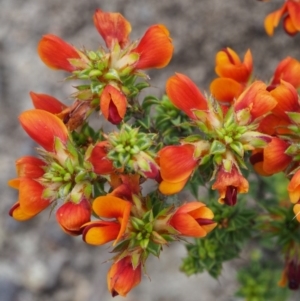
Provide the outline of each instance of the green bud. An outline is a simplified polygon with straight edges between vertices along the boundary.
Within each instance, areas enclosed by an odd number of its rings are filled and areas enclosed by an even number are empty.
[[[216,154],[221,154],[225,153],[226,149],[226,146],[224,144],[217,140],[214,140],[211,145],[209,153],[211,154],[209,155]]]
[[[136,237],[137,240],[141,241],[143,238],[143,234],[140,232],[139,232]]]
[[[82,170],[82,171],[79,172],[75,177],[75,181],[77,184],[85,180],[87,176],[87,172]]]
[[[94,69],[89,72],[89,77],[97,77],[102,75],[102,72],[100,70]]]
[[[143,229],[145,225],[143,221],[142,220],[135,217],[131,217],[130,221],[131,221],[132,226],[137,230],[139,231]]]
[[[66,181],[66,182],[71,180],[71,174],[70,173],[66,173],[64,176],[63,180]]]
[[[147,223],[144,227],[145,230],[149,233],[151,233],[153,229],[153,224],[151,223]]]
[[[92,60],[96,60],[98,56],[97,55],[94,51],[89,51],[87,55],[88,55],[88,58]]]
[[[109,69],[109,71],[105,74],[102,76],[107,80],[116,80],[120,81],[120,78],[118,72],[114,69]]]
[[[54,182],[63,182],[63,178],[58,176],[53,176],[55,177],[52,177],[51,181]]]
[[[140,245],[142,249],[147,249],[149,242],[149,238],[146,238],[140,241]]]
[[[244,155],[244,149],[242,143],[235,141],[236,142],[232,142],[230,145],[230,148],[236,152],[240,157],[243,157]]]
[[[67,158],[64,164],[67,169],[71,175],[72,174],[74,173],[74,167],[71,159],[69,158]]]

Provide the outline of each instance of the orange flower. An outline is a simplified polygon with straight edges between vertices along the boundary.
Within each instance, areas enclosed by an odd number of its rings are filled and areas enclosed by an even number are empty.
[[[267,89],[266,84],[260,81],[255,81],[240,95],[234,104],[234,109],[237,113],[242,110],[249,110],[250,116],[251,116],[248,124],[256,119],[265,115],[271,111],[276,105],[277,101],[271,94]]]
[[[298,99],[298,95],[297,91],[293,85],[289,83],[282,80],[281,80],[280,84],[276,86],[276,88],[270,91],[271,95],[275,98],[277,102],[276,106],[272,109],[272,113],[277,116],[286,121],[290,122],[290,119],[286,113],[287,112],[298,112],[300,111],[300,107]]]
[[[134,53],[138,53],[140,56],[135,66],[135,69],[164,68],[169,63],[172,57],[174,46],[172,45],[172,41],[170,37],[169,32],[164,25],[159,24],[150,26],[140,41],[136,48],[135,48],[130,52]]]
[[[63,230],[67,233],[71,235],[77,235],[81,234],[82,229],[81,228],[82,225],[90,221],[91,211],[91,205],[87,199],[83,198],[77,203],[70,201],[66,202],[61,206],[59,208],[56,212],[56,218],[59,224]]]
[[[287,0],[280,9],[277,10],[269,14],[265,19],[264,23],[265,29],[268,35],[272,36],[274,32],[274,28],[276,28],[277,27],[279,23],[281,18],[283,17],[283,27],[286,32],[290,35],[292,36],[296,34],[300,29],[300,2],[296,0]]]
[[[300,77],[298,76],[300,72],[300,62],[297,60],[291,57],[287,57],[279,63],[274,73],[274,76],[272,80],[271,85],[276,85],[280,84],[281,80],[283,80],[291,84],[297,89],[300,85]]]
[[[33,104],[36,109],[44,110],[49,112],[53,114],[58,114],[62,112],[67,106],[62,103],[57,99],[52,96],[45,94],[41,94],[35,93],[31,91],[30,94],[31,99]]]
[[[141,280],[141,266],[140,262],[136,267],[133,266],[132,261],[130,256],[126,256],[117,261],[113,264],[108,272],[107,277],[108,288],[112,295],[114,297],[118,295],[125,297],[129,291],[139,284]]]
[[[100,107],[101,111],[105,118],[113,124],[118,124],[122,121],[124,117],[126,112],[127,100],[125,95],[119,90],[113,86],[111,85],[106,85],[101,95],[100,100]]]
[[[162,181],[159,187],[160,191],[165,194],[173,194],[179,192],[184,186],[188,180],[190,176],[196,167],[198,163],[198,159],[194,158],[194,153],[195,149],[194,145],[190,144],[186,144],[178,146],[167,146],[158,152],[159,157]]]
[[[132,204],[129,202],[113,196],[108,195],[106,196],[102,196],[95,199],[92,205],[92,208],[97,215],[102,218],[106,218],[113,219],[113,221],[93,221],[88,223],[84,225],[83,234],[83,239],[86,243],[94,245],[99,245],[104,244],[110,241],[115,239],[114,245],[119,241],[124,234],[128,223],[131,208]]]
[[[59,118],[52,114],[46,111],[42,110],[35,109],[23,112],[19,117],[20,122],[23,128],[32,139],[40,145],[47,151],[54,151],[54,144],[55,138],[59,138],[63,143],[66,143],[68,139],[68,131],[65,125]]]
[[[264,176],[268,176],[282,171],[286,169],[288,165],[292,162],[292,157],[285,154],[285,152],[290,145],[285,141],[278,138],[274,137],[270,143],[263,149],[259,151],[255,151],[252,155],[250,159],[251,164],[254,166],[255,171]]]
[[[237,99],[239,95],[243,92],[244,88],[245,88],[244,85],[230,78],[216,78],[211,82],[210,87],[210,91],[214,98],[222,102],[231,102],[235,99]]]
[[[10,210],[9,214],[18,221],[22,221],[27,220],[33,217],[49,206],[51,202],[51,200],[43,198],[44,186],[39,183],[33,179],[24,177],[18,179],[19,198],[18,202],[14,204]]]
[[[137,195],[141,192],[140,181],[140,175],[138,174],[129,174],[125,175],[111,174],[111,179],[110,183],[113,189],[113,191],[109,194],[111,195],[125,200],[132,201],[132,197],[133,195]]]
[[[104,40],[108,48],[111,50],[116,42],[123,48],[128,44],[129,40],[129,35],[131,31],[131,26],[129,22],[119,13],[114,13],[104,12],[99,9],[97,9],[95,13],[93,18],[95,27],[98,31]]]
[[[194,110],[207,110],[208,108],[207,101],[201,92],[191,79],[184,75],[177,72],[175,75],[169,78],[166,84],[166,91],[169,98],[174,105],[178,108],[182,110],[192,119],[197,119],[193,111]]]
[[[246,83],[251,75],[253,66],[252,56],[250,50],[247,50],[242,63],[239,57],[235,51],[228,47],[227,47],[217,53],[216,58],[216,64],[215,71],[218,76],[224,78],[230,78],[234,80],[239,83]]]
[[[36,215],[50,204],[50,201],[42,197],[43,186],[35,180],[43,176],[45,172],[44,169],[46,163],[40,159],[35,157],[29,156],[24,156],[16,161],[16,166],[17,174],[18,178],[13,179],[8,182],[8,185],[19,190],[19,200],[11,208],[9,212],[10,216],[19,221],[24,221],[29,219]],[[26,197],[26,192],[28,194]]]
[[[38,178],[44,175],[45,171],[44,170],[45,165],[46,167],[46,163],[42,160],[36,157],[30,156],[24,156],[16,160],[16,169],[18,177],[22,177],[33,178],[33,179]]]
[[[211,93],[217,100],[221,101],[230,102],[237,98],[241,94],[244,89],[246,84],[250,77],[252,72],[253,66],[252,56],[250,50],[247,51],[242,62],[239,57],[235,51],[228,47],[227,47],[217,53],[216,58],[216,64],[215,71],[220,78],[213,80],[210,86]]]
[[[102,141],[100,142],[99,142],[94,146],[92,151],[90,155],[87,159],[88,161],[92,163],[93,167],[93,171],[97,174],[101,175],[104,174],[109,174],[113,172],[113,162],[106,158],[106,156],[108,151],[109,143],[106,141]]]
[[[230,206],[235,206],[237,199],[237,193],[247,193],[249,188],[249,184],[248,182],[239,171],[235,164],[232,164],[231,170],[227,172],[222,164],[217,172],[216,180],[212,187],[213,190],[218,190],[220,196],[218,200],[220,204],[226,204]]]
[[[52,34],[48,34],[43,36],[38,45],[38,53],[42,61],[49,67],[53,69],[57,69],[64,70],[70,72],[74,71],[76,68],[70,63],[69,59],[79,59],[81,58],[75,47],[67,43],[60,38]]]
[[[290,200],[291,202],[295,204],[296,203],[300,200],[300,170],[297,170],[297,171],[293,176],[287,188],[289,194]]]
[[[206,236],[209,232],[215,228],[217,224],[212,220],[214,216],[213,212],[204,204],[200,202],[194,201],[196,202],[191,202],[183,205],[178,208],[173,215],[170,220],[170,225],[178,231],[181,235],[195,237],[202,237]]]

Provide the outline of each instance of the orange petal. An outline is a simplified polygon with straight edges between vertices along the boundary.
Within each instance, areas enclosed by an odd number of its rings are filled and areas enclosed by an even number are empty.
[[[42,185],[34,180],[27,178],[21,178],[20,180],[19,191],[19,196],[20,210],[26,215],[33,216],[37,214],[46,208],[50,205],[50,200],[46,199],[43,198],[42,195],[44,188]]]
[[[217,78],[212,81],[210,85],[210,89],[211,93],[216,100],[227,102],[231,102],[235,99],[243,92],[244,88],[244,86],[236,81],[230,78]]]
[[[262,119],[259,124],[259,128],[256,130],[258,131],[268,135],[282,134],[286,134],[289,133],[289,130],[285,127],[290,124],[290,120],[289,122],[273,114],[269,114],[271,115],[268,115]]]
[[[97,174],[101,174],[99,175],[105,174],[109,174],[113,172],[113,164],[110,160],[106,158],[106,156],[108,152],[109,143],[106,141],[101,141],[95,145],[88,160],[89,161],[91,162],[93,166],[93,171]]]
[[[100,102],[100,107],[101,111],[105,118],[113,124],[118,124],[122,121],[124,117],[126,112],[127,102],[126,96],[120,91],[114,87],[110,85],[107,85],[104,89],[101,95]]]
[[[86,199],[82,199],[79,203],[75,203],[71,201],[65,203],[61,206],[60,206],[56,212],[56,218],[58,222],[64,230],[65,229],[71,231],[76,231],[80,230],[81,226],[86,223],[90,221],[91,211],[91,207],[89,201]]]
[[[252,54],[250,50],[251,49],[248,49],[245,54],[244,56],[243,63],[246,67],[248,69],[249,75],[252,73],[253,67],[253,61]]]
[[[300,170],[298,170],[293,176],[287,188],[287,189],[289,193],[290,200],[292,203],[296,203],[299,201],[300,197]]]
[[[239,58],[237,54],[233,50],[229,48],[222,49],[224,50],[218,52],[216,56],[216,66],[215,71],[220,77],[229,78],[230,78],[240,83],[246,83],[251,73],[252,69],[251,70],[247,69],[250,67],[250,60],[249,55],[248,53],[247,62],[247,66],[242,63]]]
[[[16,164],[17,174],[19,177],[38,178],[43,176],[45,172],[44,168],[47,164],[42,160],[36,157],[30,156],[24,156],[16,160]]]
[[[128,44],[129,39],[129,35],[131,31],[131,25],[120,13],[116,13],[104,12],[99,9],[97,9],[95,13],[93,18],[95,26],[99,33],[105,41],[107,47],[111,49],[117,40],[122,49]]]
[[[14,178],[16,179],[12,179],[8,181],[8,185],[12,188],[17,189],[19,189],[20,182],[20,178]]]
[[[195,146],[188,144],[178,146],[167,146],[163,148],[163,149],[159,151],[160,162],[161,174],[162,179],[168,182],[175,183],[180,182],[188,178],[192,173],[197,165],[198,161],[194,157]]]
[[[207,110],[208,106],[207,105],[207,101],[196,85],[195,85],[191,79],[184,75],[179,73],[175,73],[177,74],[169,78],[166,84],[166,91],[168,96],[174,105],[178,108],[182,110],[192,119],[196,119],[196,118],[192,110]]]
[[[116,197],[107,195],[108,196],[103,196],[97,197],[94,201],[92,205],[92,207],[95,212],[99,217],[114,218],[122,218],[126,209],[131,207],[131,203],[129,202]]]
[[[58,69],[65,70],[71,72],[75,70],[74,66],[70,64],[69,59],[80,59],[80,56],[75,48],[71,45],[67,43],[60,38],[52,34],[48,34],[43,36],[38,45],[38,53],[42,61],[49,67],[53,69]]]
[[[196,202],[189,202],[180,206],[176,211],[176,213],[180,214],[185,213],[189,213],[191,216],[196,217],[190,212],[195,212],[201,208],[202,207],[207,206],[203,203],[199,202],[195,201]]]
[[[290,16],[288,14],[283,20],[283,27],[286,33],[290,35],[291,36],[297,35],[298,31],[294,25],[292,20]]]
[[[287,5],[287,10],[288,10],[291,21],[295,29],[295,30],[300,31],[300,3],[296,1],[289,1],[285,4]]]
[[[24,213],[20,207],[20,203],[18,202],[11,207],[11,208],[9,212],[9,215],[15,219],[15,220],[20,221],[25,221],[33,217],[35,215],[29,215]]]
[[[85,242],[92,245],[101,245],[113,240],[116,239],[120,231],[120,224],[115,222],[101,221],[94,221],[85,225],[82,233],[82,237]]]
[[[300,222],[300,204],[296,204],[295,206],[294,204],[293,211],[298,222]]]
[[[165,67],[171,60],[174,48],[172,41],[169,35],[169,32],[165,26],[161,24],[150,26],[140,41],[136,48],[135,48],[130,52],[138,53],[140,56],[135,66],[135,69],[161,68]]]
[[[197,237],[202,237],[206,236],[206,232],[197,222],[193,217],[188,214],[176,214],[176,212],[170,220],[170,225],[182,234],[182,235],[186,236]]]
[[[141,263],[134,269],[132,263],[131,257],[128,256],[121,259],[113,264],[108,272],[107,277],[108,288],[112,295],[112,297],[119,295],[125,297],[129,291],[139,284],[141,280]]]
[[[56,137],[60,139],[64,143],[66,143],[68,138],[68,131],[65,125],[59,118],[52,114],[46,111],[36,109],[23,112],[19,117],[20,122],[23,128],[32,139],[40,145],[47,151],[54,151],[54,142]]]
[[[36,109],[39,109],[47,111],[53,114],[58,114],[64,110],[67,106],[65,105],[55,98],[49,95],[45,94],[41,94],[35,93],[31,91],[30,94],[33,104]]]
[[[253,120],[264,115],[268,113],[276,106],[277,102],[275,98],[267,90],[266,84],[260,81],[255,81],[240,95],[234,105],[236,113],[240,110],[246,108],[250,109],[251,115]]]
[[[274,28],[278,26],[280,19],[285,12],[286,10],[286,3],[284,3],[284,5],[279,9],[267,15],[264,21],[264,25],[266,32],[269,36],[272,36],[274,32]]]
[[[273,97],[277,100],[277,105],[273,108],[272,112],[277,116],[288,121],[290,121],[289,117],[287,116],[286,112],[295,112],[299,110],[300,106],[299,106],[297,90],[289,83],[281,80],[281,84],[271,91],[270,92]]]
[[[160,192],[166,195],[171,195],[180,192],[184,187],[188,180],[188,178],[187,178],[182,181],[174,183],[171,183],[166,181],[162,181],[159,186],[159,188]]]
[[[279,63],[274,73],[274,76],[272,81],[272,85],[275,85],[280,84],[280,81],[283,80],[290,83],[291,84],[297,89],[300,85],[300,78],[298,75],[300,72],[300,62],[297,60],[291,57],[287,57]]]
[[[285,154],[286,149],[290,146],[288,143],[278,138],[273,138],[271,142],[264,148],[264,160],[263,169],[264,169],[266,173],[271,174],[277,173],[284,170],[291,162],[292,161],[292,157]]]

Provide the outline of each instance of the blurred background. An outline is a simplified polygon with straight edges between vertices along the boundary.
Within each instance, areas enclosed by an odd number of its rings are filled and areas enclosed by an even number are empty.
[[[279,25],[273,38],[269,38],[264,31],[263,20],[268,13],[278,8],[283,1],[260,2],[253,0],[187,0],[183,1],[177,0],[63,0],[0,0],[0,192],[0,301],[106,301],[112,299],[107,290],[106,275],[110,263],[104,262],[111,257],[108,247],[92,247],[84,244],[80,238],[69,237],[61,231],[50,211],[46,211],[30,221],[22,223],[15,221],[8,216],[8,211],[17,199],[17,192],[7,187],[7,181],[15,176],[14,160],[24,155],[34,154],[34,145],[22,130],[18,122],[18,115],[23,111],[32,108],[29,91],[50,94],[66,103],[72,90],[63,80],[66,74],[48,69],[40,60],[36,52],[37,43],[43,34],[52,33],[79,47],[84,46],[89,49],[95,49],[104,44],[93,25],[92,18],[95,9],[122,13],[132,24],[131,40],[139,39],[150,25],[158,23],[165,24],[170,31],[175,47],[175,53],[168,67],[162,70],[151,70],[149,74],[151,78],[151,93],[160,96],[164,93],[165,80],[175,72],[181,72],[192,78],[202,91],[208,91],[210,81],[215,78],[214,61],[216,52],[225,47],[232,47],[242,58],[249,47],[254,57],[254,76],[267,81],[272,75],[277,64],[288,55],[300,59],[300,34],[293,38],[287,36]],[[242,255],[240,259],[225,265],[221,277],[216,281],[206,274],[187,277],[178,270],[185,253],[185,247],[178,242],[162,251],[161,258],[149,258],[147,268],[148,277],[144,276],[141,284],[128,295],[126,300],[187,301],[203,300],[208,301],[221,301],[240,300],[233,295],[237,289],[236,272],[247,261]]]

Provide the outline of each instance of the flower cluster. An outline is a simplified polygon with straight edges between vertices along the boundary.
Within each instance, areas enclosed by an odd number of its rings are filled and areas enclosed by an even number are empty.
[[[290,181],[287,188],[296,218],[300,223],[300,105],[297,90],[300,86],[300,62],[290,56],[280,62],[269,82],[264,82],[253,77],[253,57],[248,49],[242,61],[234,50],[227,47],[216,53],[216,78],[210,83],[210,95],[204,94],[189,77],[178,72],[166,81],[166,95],[162,100],[148,95],[141,103],[138,99],[140,91],[150,86],[145,69],[166,67],[170,61],[173,53],[172,41],[166,26],[159,24],[151,26],[138,41],[130,41],[131,24],[120,14],[104,12],[99,9],[94,13],[94,25],[107,45],[96,50],[78,49],[52,34],[44,35],[38,45],[38,55],[49,68],[68,71],[68,79],[80,81],[71,97],[74,103],[67,105],[50,95],[30,92],[34,109],[23,112],[19,118],[20,124],[28,135],[40,146],[37,150],[38,157],[24,156],[16,161],[17,178],[10,180],[9,185],[19,191],[18,201],[10,208],[10,216],[19,221],[26,221],[49,207],[55,212],[57,221],[64,232],[70,235],[81,235],[85,243],[97,246],[112,243],[113,262],[107,276],[108,289],[113,296],[119,295],[124,296],[139,283],[148,258],[151,254],[158,257],[165,246],[184,237],[203,238],[219,224],[217,233],[231,231],[229,225],[233,218],[230,210],[216,218],[213,211],[203,201],[179,202],[173,195],[195,182],[193,193],[197,196],[201,182],[198,176],[204,174],[210,190],[216,191],[218,202],[228,209],[239,205],[238,196],[249,192],[249,180],[244,174],[251,164],[258,174],[266,177],[283,171]],[[284,16],[284,28],[290,35],[299,31],[299,1],[287,0],[282,8],[267,17],[265,23],[267,33],[271,36],[280,19]],[[299,266],[300,256],[290,239],[286,252],[286,264],[281,285],[289,281],[289,286],[294,289],[300,286]],[[110,133],[89,126],[88,117],[97,111],[115,128]],[[246,213],[244,217],[246,226],[251,225],[253,214]],[[269,227],[265,225],[264,230],[278,234],[281,227]]]

